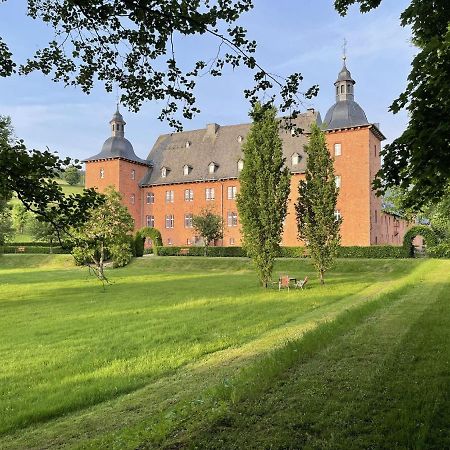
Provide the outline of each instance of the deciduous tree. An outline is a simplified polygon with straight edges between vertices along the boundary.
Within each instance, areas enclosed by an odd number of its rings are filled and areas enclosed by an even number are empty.
[[[67,167],[64,172],[64,178],[66,182],[70,185],[75,185],[79,183],[81,178],[80,171],[76,167],[71,165],[71,166]]]
[[[400,185],[407,195],[405,200],[408,207],[420,207],[443,196],[450,177],[450,2],[446,0],[411,0],[409,5],[400,16],[400,25],[411,27],[414,45],[419,49],[413,60],[406,88],[392,104],[390,110],[395,113],[403,109],[408,110],[409,122],[403,134],[382,150],[383,166],[378,175],[375,185],[382,193],[388,188]],[[379,6],[382,0],[335,0],[335,7],[342,15],[346,14],[350,5],[358,3],[363,13]]]
[[[243,245],[255,264],[260,281],[265,288],[271,279],[275,257],[280,244],[283,227],[283,223],[287,209],[287,201],[290,189],[290,174],[288,169],[284,164],[281,139],[279,135],[280,121],[276,119],[276,109],[272,106],[263,105],[256,103],[250,114],[253,120],[252,126],[243,146],[244,166],[239,176],[240,186],[240,191],[237,197],[237,203],[242,231]]]
[[[72,230],[71,235],[74,242],[73,255],[78,264],[89,264],[93,269],[97,277],[102,281],[107,281],[104,271],[105,258],[110,257],[116,267],[123,266],[129,263],[132,256],[131,247],[130,248],[131,239],[130,235],[133,230],[134,222],[126,207],[121,204],[121,195],[112,188],[108,188],[105,192],[105,201],[101,205],[96,207],[89,211],[89,219],[80,226]]]
[[[222,217],[216,214],[212,211],[208,209],[203,209],[199,215],[194,215],[192,219],[192,224],[194,229],[202,238],[204,242],[204,255],[207,256],[207,249],[213,241],[223,238],[223,222]]]
[[[324,274],[331,266],[333,261],[336,256],[340,241],[340,227],[342,219],[336,216],[336,206],[339,189],[336,185],[333,160],[327,147],[324,133],[315,123],[311,129],[311,134],[309,142],[305,147],[307,158],[305,179],[300,181],[298,189],[299,195],[298,200],[295,206],[296,212],[299,238],[304,241],[308,249],[314,265],[318,271],[320,282],[324,284]]]

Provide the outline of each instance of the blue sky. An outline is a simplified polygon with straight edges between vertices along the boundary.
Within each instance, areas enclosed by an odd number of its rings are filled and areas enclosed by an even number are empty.
[[[404,89],[415,49],[410,42],[410,31],[399,26],[399,16],[410,0],[384,0],[378,10],[362,15],[356,7],[343,19],[334,10],[332,0],[255,0],[255,9],[242,17],[242,24],[248,28],[248,35],[258,41],[257,57],[264,68],[280,75],[301,72],[304,77],[304,89],[315,83],[320,85],[319,95],[305,106],[317,108],[324,117],[327,110],[334,102],[334,82],[342,65],[342,40],[347,39],[347,65],[356,81],[355,99],[362,106],[370,122],[379,122],[388,142],[400,134],[406,126],[408,116],[404,112],[394,115],[388,112],[389,103]],[[37,73],[24,77],[0,78],[0,115],[11,115],[17,135],[30,147],[57,151],[62,155],[81,159],[97,153],[110,133],[108,123],[115,109],[115,94],[107,94],[99,83],[89,96],[76,88],[66,88]],[[198,83],[196,94],[201,112],[193,120],[184,122],[185,129],[203,128],[207,123],[216,122],[223,125],[248,121],[248,102],[244,99],[243,90],[251,85],[251,76],[245,69],[229,70],[220,78],[203,77]],[[8,0],[0,5],[0,33],[21,62],[53,36],[51,30],[40,23],[25,17],[26,0]],[[171,131],[168,125],[157,120],[161,105],[155,102],[145,104],[137,114],[121,109],[127,123],[126,136],[132,143],[137,154],[143,158],[147,155],[158,135]],[[211,38],[203,39],[176,39],[175,50],[183,62],[212,58],[215,53],[217,43]]]

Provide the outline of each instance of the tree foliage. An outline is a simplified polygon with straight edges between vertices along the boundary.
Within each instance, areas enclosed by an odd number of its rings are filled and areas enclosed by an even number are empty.
[[[204,255],[207,256],[207,249],[212,242],[219,239],[223,239],[223,222],[222,217],[216,214],[212,211],[208,209],[203,209],[199,215],[194,215],[192,219],[192,224],[194,229],[202,238],[204,242]]]
[[[28,230],[33,237],[36,241],[41,241],[52,244],[58,240],[58,234],[52,224],[41,220],[37,216],[33,216],[29,219]]]
[[[405,108],[408,112],[410,120],[405,132],[382,150],[383,166],[378,175],[375,185],[382,193],[387,187],[400,186],[407,192],[406,200],[409,207],[421,207],[431,200],[441,197],[450,178],[450,2],[446,0],[411,0],[409,5],[402,14],[400,20],[402,26],[410,26],[412,30],[413,42],[419,50],[413,61],[406,88],[392,104],[390,110],[395,113]],[[343,15],[347,13],[348,7],[358,2],[363,13],[379,6],[382,0],[335,0],[336,9]]]
[[[97,194],[94,189],[85,189],[82,194],[65,195],[61,187],[56,180],[58,173],[62,172],[71,162],[69,158],[62,160],[57,155],[49,151],[27,150],[24,142],[14,138],[10,118],[0,116],[0,174],[0,199],[9,199],[14,193],[28,211],[33,212],[52,224],[58,234],[68,230],[72,226],[77,226],[85,220],[87,213],[93,206],[101,204],[103,197]]]
[[[324,283],[324,273],[330,268],[339,248],[340,240],[340,227],[342,219],[335,216],[339,188],[336,186],[333,160],[327,147],[324,132],[320,130],[318,126],[314,124],[311,129],[311,134],[309,142],[304,148],[307,155],[307,161],[305,179],[300,181],[298,189],[299,195],[298,201],[295,205],[299,237],[304,241],[309,250],[313,263],[317,270],[322,284]]]
[[[135,111],[147,100],[166,100],[159,118],[180,129],[182,124],[175,114],[181,109],[184,118],[190,118],[199,111],[195,96],[196,79],[207,73],[213,76],[221,76],[227,66],[233,69],[244,65],[254,73],[254,86],[244,92],[247,97],[254,100],[258,93],[277,90],[281,97],[282,109],[295,111],[300,102],[299,87],[302,80],[301,74],[295,73],[284,79],[273,75],[258,64],[255,55],[257,45],[255,41],[248,38],[246,30],[238,23],[241,15],[253,9],[253,0],[180,0],[145,1],[131,0],[28,0],[27,16],[39,20],[54,29],[55,37],[45,48],[41,48],[22,65],[17,65],[6,43],[0,40],[0,76],[8,76],[17,71],[23,74],[39,71],[67,85],[79,85],[87,94],[91,91],[95,81],[100,80],[110,93],[117,84],[122,91],[121,102]],[[178,59],[177,42],[195,35],[213,39],[217,44],[217,53],[188,63],[184,68]],[[318,87],[314,86],[303,93],[308,99],[317,94]]]
[[[74,241],[73,255],[78,264],[88,264],[93,268],[96,275],[101,281],[107,281],[104,271],[105,260],[109,257],[112,259],[114,266],[118,267],[126,265],[130,260],[132,255],[130,245],[130,235],[133,230],[134,222],[127,209],[121,202],[121,195],[112,188],[108,188],[105,192],[105,201],[101,205],[96,207],[89,211],[89,219],[80,226],[72,230],[71,235]]]
[[[64,178],[66,182],[70,185],[75,185],[79,183],[81,178],[80,172],[79,169],[72,165],[71,165],[65,169],[64,174]]]
[[[29,211],[26,208],[22,203],[15,203],[12,209],[13,221],[15,229],[18,233],[23,234],[28,223],[29,223],[30,217]]]
[[[250,114],[253,120],[252,126],[243,146],[244,166],[239,178],[240,184],[240,191],[237,197],[237,203],[242,231],[243,245],[255,264],[261,284],[266,287],[271,279],[275,257],[279,249],[283,228],[283,223],[287,210],[287,201],[290,189],[290,174],[283,157],[281,139],[279,135],[280,121],[276,119],[276,111],[274,107],[263,106],[257,102]]]
[[[0,201],[0,245],[4,245],[7,242],[14,236],[15,232],[11,215],[11,212],[9,208],[4,202],[2,205]]]

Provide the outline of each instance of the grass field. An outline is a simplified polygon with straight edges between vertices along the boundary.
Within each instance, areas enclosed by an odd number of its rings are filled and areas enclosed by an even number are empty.
[[[150,257],[135,260],[130,266],[110,272],[114,283],[104,290],[83,268],[73,267],[69,256],[5,255],[0,258],[0,367],[0,448],[51,448],[62,446],[81,448],[270,448],[368,448],[445,448],[449,417],[449,315],[450,261],[424,260],[340,260],[323,287],[316,282],[308,260],[282,260],[277,263],[276,272],[314,278],[306,291],[265,291],[259,288],[247,259],[164,258]]]

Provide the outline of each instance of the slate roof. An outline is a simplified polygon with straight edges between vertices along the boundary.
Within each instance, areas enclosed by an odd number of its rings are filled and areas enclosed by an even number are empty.
[[[84,160],[83,162],[90,161],[113,159],[119,158],[145,165],[149,165],[149,162],[138,157],[135,153],[132,145],[126,138],[119,136],[110,136],[105,142],[102,147],[101,152],[95,155]]]
[[[250,130],[251,124],[242,124],[226,126],[220,126],[216,124],[210,124],[204,129],[161,135],[157,140],[147,158],[151,164],[151,168],[141,182],[141,186],[157,185],[238,178],[239,174],[237,166],[239,160],[243,158],[242,147]],[[307,142],[307,135],[292,136],[290,131],[279,131],[283,142],[283,153],[286,160],[286,164],[293,173],[301,173],[305,171],[306,160],[303,147]],[[312,110],[298,116],[295,120],[296,125],[303,129],[305,133],[309,132],[310,127],[313,122],[321,124],[320,114]],[[298,153],[301,157],[300,163],[293,167],[291,157],[294,153]],[[217,166],[214,173],[209,173],[209,165],[213,161]],[[186,164],[191,167],[188,175],[183,175],[183,168]],[[167,177],[161,177],[161,170],[164,166],[167,170]]]
[[[346,128],[362,125],[368,125],[369,123],[363,109],[355,101],[347,99],[349,100],[342,100],[335,103],[328,111],[324,120],[324,126],[329,130],[333,129]]]

